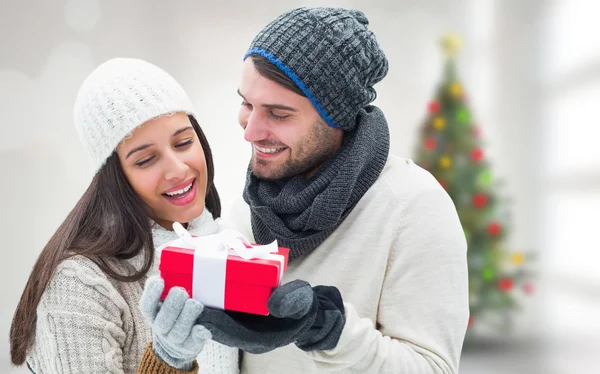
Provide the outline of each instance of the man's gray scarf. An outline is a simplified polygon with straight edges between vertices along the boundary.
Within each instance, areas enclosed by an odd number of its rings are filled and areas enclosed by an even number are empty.
[[[342,146],[334,156],[330,159],[309,179],[300,174],[288,179],[271,181],[258,179],[249,168],[243,197],[251,209],[251,224],[255,241],[260,244],[269,243],[276,239],[281,246],[290,248],[290,261],[308,253],[321,244],[344,220],[362,197],[378,178],[386,162],[389,152],[389,132],[387,122],[381,110],[374,106],[368,106],[358,114],[356,128],[351,132],[346,132]]]

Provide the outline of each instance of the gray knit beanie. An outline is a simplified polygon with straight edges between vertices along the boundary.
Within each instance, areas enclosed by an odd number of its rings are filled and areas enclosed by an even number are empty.
[[[360,109],[372,102],[376,97],[376,92],[373,86],[384,78],[388,71],[388,62],[373,33],[368,30],[368,20],[364,14],[357,10],[338,8],[297,8],[284,13],[260,31],[253,41],[244,59],[251,55],[260,55],[268,59],[294,81],[309,99],[321,116],[330,126],[350,131],[355,127],[356,117]]]
[[[153,64],[139,59],[127,58],[115,58],[105,62],[96,68],[85,80],[79,90],[74,107],[74,123],[82,143],[90,159],[94,172],[98,172],[121,141],[137,127],[150,120],[164,115],[182,112],[196,117],[193,105],[182,87],[171,75]]]

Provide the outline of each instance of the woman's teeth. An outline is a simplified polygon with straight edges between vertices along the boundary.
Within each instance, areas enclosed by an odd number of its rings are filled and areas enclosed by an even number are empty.
[[[265,153],[271,154],[276,153],[284,149],[284,147],[278,148],[263,148],[255,145],[255,148],[259,151]]]
[[[172,192],[165,193],[165,195],[167,195],[173,197],[183,194],[187,192],[191,189],[193,182],[188,185],[188,186],[183,189],[182,189]]]

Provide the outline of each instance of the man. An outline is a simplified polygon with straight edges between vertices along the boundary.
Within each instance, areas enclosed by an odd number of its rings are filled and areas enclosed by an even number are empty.
[[[317,310],[300,335],[290,339],[297,344],[275,344],[271,347],[244,350],[242,373],[313,373],[331,371],[350,373],[404,373],[411,374],[456,373],[468,319],[468,288],[465,238],[454,206],[448,195],[430,174],[409,160],[389,156],[389,126],[381,110],[370,104],[376,96],[373,86],[387,75],[388,63],[372,32],[368,30],[368,20],[361,11],[329,8],[302,8],[288,11],[266,26],[254,39],[246,55],[238,93],[243,100],[239,116],[245,139],[252,144],[252,156],[242,200],[235,206],[231,216],[238,229],[258,243],[267,243],[276,239],[280,245],[291,248],[289,265],[283,284],[299,279],[314,285],[328,285],[329,289],[314,288],[313,310]],[[211,323],[206,323],[216,340],[228,340],[215,332]],[[274,311],[279,303],[269,305],[272,315],[292,315]]]

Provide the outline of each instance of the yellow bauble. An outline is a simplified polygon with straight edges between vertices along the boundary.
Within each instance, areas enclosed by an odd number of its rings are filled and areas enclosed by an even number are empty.
[[[444,156],[440,158],[439,163],[440,167],[447,169],[451,167],[452,163],[452,162],[451,158],[447,156]]]
[[[446,125],[446,121],[444,117],[438,116],[440,117],[436,117],[433,121],[433,125],[436,130],[442,130],[444,129]]]
[[[512,262],[516,265],[521,265],[524,263],[525,259],[524,255],[520,253],[516,253],[512,255]]]
[[[458,83],[453,83],[450,88],[450,92],[453,96],[457,97],[461,95],[463,91],[462,86]]]

